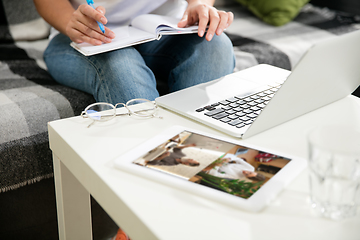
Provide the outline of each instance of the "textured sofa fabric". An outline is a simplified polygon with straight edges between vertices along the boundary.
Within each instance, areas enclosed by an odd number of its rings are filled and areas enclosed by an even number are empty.
[[[94,102],[93,96],[57,84],[48,73],[42,60],[42,53],[47,44],[47,38],[49,31],[49,27],[38,15],[33,4],[32,0],[1,0],[0,5],[0,110],[1,114],[0,125],[0,239],[58,239],[56,206],[53,176],[52,156],[49,146],[47,128],[47,122],[58,119],[78,115],[89,104]],[[92,198],[93,229],[94,239],[103,239],[114,235],[117,229],[116,225]]]
[[[17,1],[3,0],[0,6],[2,19],[0,30],[0,72],[0,111],[3,113],[0,122],[0,193],[52,176],[52,159],[48,144],[47,127],[47,122],[77,115],[89,104],[95,101],[92,96],[57,84],[44,68],[45,64],[42,61],[42,51],[46,47],[49,30],[49,26],[37,15],[36,10],[31,0],[21,0]]]
[[[312,3],[318,6],[325,7],[343,12],[343,13],[347,13],[360,15],[360,1],[356,0],[311,0],[311,4]]]
[[[7,0],[3,0],[1,7],[2,12],[1,19],[2,27],[7,28],[5,32],[2,30],[1,40],[6,39],[10,41],[29,40],[34,40],[43,39],[47,37],[49,32],[49,27],[41,18],[37,13],[34,5],[31,0],[19,0],[15,1]],[[7,25],[3,25],[5,21]]]
[[[53,178],[52,154],[49,148],[47,129],[47,122],[78,115],[88,105],[94,102],[93,97],[85,93],[57,84],[48,73],[42,58],[42,54],[47,44],[47,36],[49,27],[36,12],[31,0],[0,0],[0,167],[0,239],[17,239],[27,233],[27,239],[57,239],[56,212]],[[318,8],[309,4],[304,7],[293,21],[281,27],[275,27],[263,22],[243,7],[230,0],[222,0],[220,8],[233,11],[235,15],[234,23],[226,30],[233,43],[237,62],[235,71],[263,63],[269,64],[291,70],[296,64],[306,50],[315,42],[359,29],[360,20],[359,16],[339,13],[326,8]],[[93,199],[94,233],[97,239],[102,237],[116,229],[116,225],[110,220]]]

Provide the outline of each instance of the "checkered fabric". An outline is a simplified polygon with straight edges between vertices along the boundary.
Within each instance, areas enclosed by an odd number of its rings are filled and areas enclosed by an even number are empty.
[[[53,176],[52,156],[48,141],[47,122],[77,115],[88,105],[94,102],[93,97],[85,93],[57,84],[48,73],[42,58],[42,54],[47,44],[47,38],[49,31],[49,27],[38,15],[34,6],[32,0],[1,0],[0,5],[0,135],[0,193],[6,191]]]
[[[48,141],[47,122],[80,114],[85,107],[94,101],[93,97],[85,93],[57,84],[48,73],[42,58],[42,54],[47,45],[48,25],[39,17],[31,0],[0,0],[0,193],[53,176],[52,157]],[[222,1],[224,5],[220,8],[233,11],[235,15],[235,22],[226,30],[233,43],[237,61],[236,71],[261,63],[265,63],[291,70],[308,48],[317,41],[359,29],[360,16],[344,15],[325,8],[318,8],[308,4],[294,21],[282,27],[276,27],[265,24],[239,5],[231,1]]]
[[[293,21],[283,26],[279,27],[272,26],[264,23],[242,7],[238,6],[231,9],[234,13],[235,19],[232,25],[227,29],[227,33],[230,37],[233,43],[237,60],[236,70],[247,68],[261,63],[265,63],[290,70],[295,66],[302,56],[314,43],[339,35],[360,29],[360,16],[337,12],[329,9],[316,7],[308,3]]]
[[[39,16],[36,10],[32,0],[1,0],[0,9],[1,13],[0,19],[1,23],[0,28],[0,42],[8,41],[9,42],[23,40],[34,40],[43,39],[47,37],[49,33],[50,28],[48,24]]]

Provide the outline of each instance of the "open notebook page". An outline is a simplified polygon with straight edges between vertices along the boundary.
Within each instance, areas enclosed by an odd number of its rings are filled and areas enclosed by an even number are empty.
[[[150,41],[156,39],[156,35],[131,27],[127,26],[120,26],[122,27],[113,28],[112,30],[115,34],[115,39],[110,43],[105,43],[101,45],[95,46],[88,43],[84,43],[78,44],[74,43],[70,44],[76,49],[85,55],[88,56],[117,49],[123,48],[129,46],[140,43]]]
[[[181,28],[177,26],[177,25],[180,20],[180,19],[172,17],[152,14],[145,14],[137,17],[132,20],[131,25],[136,28],[159,35],[159,33],[164,34],[190,33],[192,33],[197,32],[198,26],[192,26],[184,28]]]

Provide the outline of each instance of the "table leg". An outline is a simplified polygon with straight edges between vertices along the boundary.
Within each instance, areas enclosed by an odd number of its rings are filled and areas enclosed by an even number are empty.
[[[74,239],[79,240],[92,240],[91,209],[90,194],[60,160],[57,156],[53,154],[54,174],[56,193],[57,210],[58,218],[59,240],[70,240]]]

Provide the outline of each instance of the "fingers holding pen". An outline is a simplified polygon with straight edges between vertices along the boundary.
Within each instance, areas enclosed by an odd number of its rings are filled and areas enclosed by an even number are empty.
[[[104,27],[106,33],[102,33],[97,22],[102,24],[106,24],[108,19],[104,16],[105,10],[102,6],[94,9],[90,6],[84,4],[79,6],[77,10],[73,12],[71,19],[68,24],[66,31],[71,40],[77,43],[87,42],[93,45],[99,45],[103,43],[107,43],[111,42],[115,35],[108,27]]]
[[[105,25],[107,22],[107,20],[104,14],[105,14],[105,9],[101,6],[100,6],[95,9],[85,4],[80,8],[80,10],[85,18],[83,18],[83,22],[82,22],[85,26],[85,28],[84,32],[88,35],[86,36],[92,37],[106,43],[111,41],[115,36],[115,35],[109,28],[105,27],[104,26],[105,33],[102,32],[100,28],[99,23]]]
[[[87,42],[93,45],[100,45],[103,43],[110,43],[114,37],[114,33],[106,27],[105,28],[105,34],[104,34],[100,31],[95,30],[93,29],[97,27],[95,26],[91,27],[84,25],[79,25],[75,28],[71,28],[67,31],[69,36],[72,36],[71,40],[77,43]],[[106,37],[109,36],[111,37]]]
[[[104,8],[101,6],[100,6],[95,9],[92,7],[88,5],[84,4],[85,5],[80,5],[79,8],[80,12],[85,16],[93,23],[95,21],[96,23],[96,21],[100,23],[105,24],[107,23],[107,20],[104,14],[105,14],[105,8]]]

